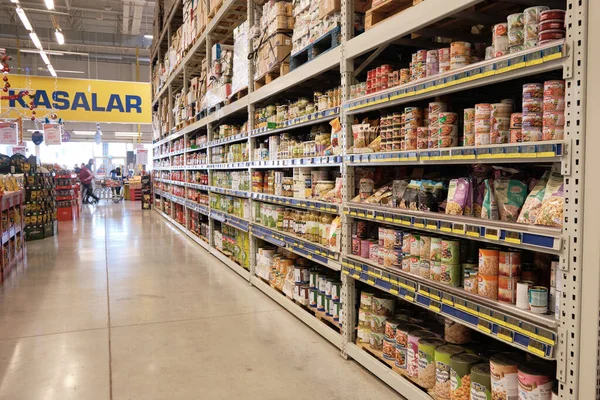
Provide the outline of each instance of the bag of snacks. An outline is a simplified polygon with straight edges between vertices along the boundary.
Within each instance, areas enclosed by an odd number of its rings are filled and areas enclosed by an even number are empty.
[[[354,142],[354,149],[362,148],[366,147],[368,143],[367,142],[366,131],[371,127],[367,124],[355,124],[357,125],[352,125],[352,129]]]
[[[448,190],[445,182],[435,182],[433,188],[432,195],[433,193],[434,207],[431,211],[438,212],[441,204],[447,199],[447,194]]]
[[[564,178],[559,173],[552,173],[546,185],[545,192],[536,222],[535,224],[561,228],[563,223],[564,190],[564,186],[563,184]]]
[[[407,180],[394,180],[392,184],[392,193],[391,206],[396,207],[401,207],[402,200],[407,187],[409,183]]]
[[[496,179],[494,182],[494,191],[500,217],[500,221],[515,222],[519,216],[519,212],[524,203],[527,193],[527,186],[521,181],[513,179]]]
[[[480,218],[494,220],[498,220],[498,208],[495,197],[494,192],[494,181],[491,179],[486,179],[483,183],[483,197],[481,209]]]
[[[545,192],[545,190],[550,174],[548,171],[537,182],[529,194],[524,204],[517,220],[518,223],[535,224],[541,207]]]
[[[434,206],[433,189],[433,182],[428,180],[422,180],[418,192],[418,207],[420,211],[433,211]]]
[[[453,179],[450,181],[448,193],[448,198],[446,206],[446,214],[451,215],[463,215],[465,207],[467,206],[467,200],[469,193],[471,182],[469,178],[459,178],[457,179]]]
[[[332,222],[330,226],[328,238],[328,242],[330,250],[337,252],[339,252],[341,248],[340,233],[341,235],[341,220],[338,215]]]
[[[400,208],[414,210],[418,210],[418,194],[420,186],[420,181],[415,180],[411,180],[404,193],[403,200],[401,204]]]

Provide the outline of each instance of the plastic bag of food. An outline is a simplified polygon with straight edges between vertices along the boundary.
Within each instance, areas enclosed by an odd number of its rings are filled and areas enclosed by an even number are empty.
[[[537,181],[535,185],[529,194],[524,204],[517,220],[518,223],[535,224],[540,211],[545,192],[545,190],[550,174],[549,172],[545,172],[541,179]]]
[[[473,208],[473,213],[475,217],[479,217],[483,218],[482,215],[482,211],[484,199],[485,189],[485,180],[480,182],[477,186],[474,185]]]
[[[418,190],[418,209],[421,211],[431,211],[434,206],[433,191],[433,182],[429,180],[422,180]]]
[[[474,197],[473,183],[472,179],[469,179],[469,184],[467,198],[466,204],[464,210],[463,215],[468,216],[473,216],[473,195]]]
[[[392,184],[392,190],[391,207],[400,207],[404,194],[409,183],[407,180],[394,180]]]
[[[447,186],[445,182],[435,182],[433,188],[432,194],[433,194],[434,203],[431,211],[438,212],[442,203],[446,201],[448,191]]]
[[[367,147],[371,149],[374,152],[379,152],[380,150],[381,140],[381,136],[377,136],[373,141],[371,141]]]
[[[322,201],[326,202],[337,203],[341,203],[342,195],[343,182],[343,178],[338,177],[336,180],[335,187],[322,196]]]
[[[374,192],[370,197],[366,199],[365,203],[374,204],[381,204],[383,199],[385,199],[391,196],[392,194],[392,188],[391,184],[386,184],[381,187]]]
[[[559,173],[552,173],[547,183],[544,196],[536,222],[536,224],[554,227],[562,227],[563,221],[564,191],[563,183],[564,179]]]
[[[404,207],[400,207],[403,208],[413,210],[418,210],[418,194],[420,186],[420,180],[411,180],[404,193],[403,200]]]
[[[354,148],[363,148],[367,146],[366,131],[371,127],[367,124],[359,124],[355,125],[352,125],[352,129],[354,142]]]
[[[513,179],[496,179],[494,182],[494,191],[500,217],[500,221],[515,222],[519,216],[519,212],[525,201],[527,194],[527,185],[520,181]]]
[[[446,206],[446,214],[451,215],[463,215],[465,208],[467,204],[467,199],[469,192],[469,187],[471,184],[470,178],[459,178],[457,179],[452,179],[449,184],[448,194],[448,198]]]
[[[329,247],[331,251],[339,252],[341,248],[341,243],[340,239],[341,231],[341,220],[338,215],[332,222],[329,230],[328,241]]]
[[[498,218],[498,208],[494,192],[494,181],[490,179],[486,179],[483,183],[483,198],[481,210],[480,218],[486,219],[497,220]]]

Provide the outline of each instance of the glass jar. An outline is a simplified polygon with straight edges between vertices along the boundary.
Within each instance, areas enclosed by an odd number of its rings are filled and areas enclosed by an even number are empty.
[[[321,217],[320,226],[320,237],[321,245],[326,246],[328,246],[329,238],[329,231],[331,224],[333,221],[333,215],[329,214],[323,213]]]
[[[322,181],[317,181],[317,183],[315,187],[313,192],[316,198],[320,199],[326,194],[330,191],[335,188],[335,183],[334,181],[324,180],[320,180]]]

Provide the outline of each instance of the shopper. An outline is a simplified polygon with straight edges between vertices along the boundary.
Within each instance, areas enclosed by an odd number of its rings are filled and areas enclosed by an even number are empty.
[[[89,200],[90,196],[95,204],[99,202],[99,198],[93,194],[92,182],[94,178],[92,173],[88,167],[82,162],[80,173],[80,180],[84,188],[83,199],[83,203],[86,204],[90,202]]]
[[[112,170],[110,174],[111,179],[118,181],[120,185],[122,178],[123,178],[121,169],[122,168],[118,167],[117,168]],[[116,186],[115,189],[117,196],[120,196],[121,188],[121,186]]]

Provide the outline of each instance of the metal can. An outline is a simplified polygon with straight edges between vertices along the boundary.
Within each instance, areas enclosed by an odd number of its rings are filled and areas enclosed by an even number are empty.
[[[554,374],[551,369],[551,365],[540,362],[532,362],[524,365],[520,365],[518,369],[518,398],[523,400],[546,399],[550,399],[554,381]]]
[[[465,353],[461,353],[450,356],[450,398],[453,400],[466,399],[470,398],[469,393],[470,395],[471,368],[482,361],[481,358],[473,354]]]
[[[384,337],[382,354],[384,359],[391,360],[395,360],[396,352],[395,345],[395,341]]]
[[[470,397],[471,399],[492,400],[491,392],[490,373],[490,367],[489,363],[481,363],[473,366],[471,370]]]
[[[435,361],[436,349],[446,344],[445,340],[433,337],[427,337],[419,339],[418,343],[418,376],[420,385],[427,389],[431,389],[434,387],[436,380],[436,365]]]
[[[529,308],[531,312],[539,314],[543,314],[547,313],[548,309],[548,288],[541,286],[534,286],[529,289]]]
[[[317,307],[317,303],[318,291],[317,289],[311,288],[309,294],[309,305],[310,307],[315,308]]]
[[[494,399],[499,398],[512,399],[516,399],[518,394],[517,390],[518,384],[518,379],[517,375],[518,371],[518,367],[524,360],[519,354],[507,352],[508,353],[499,353],[491,357],[489,362],[491,379],[491,393]]]

